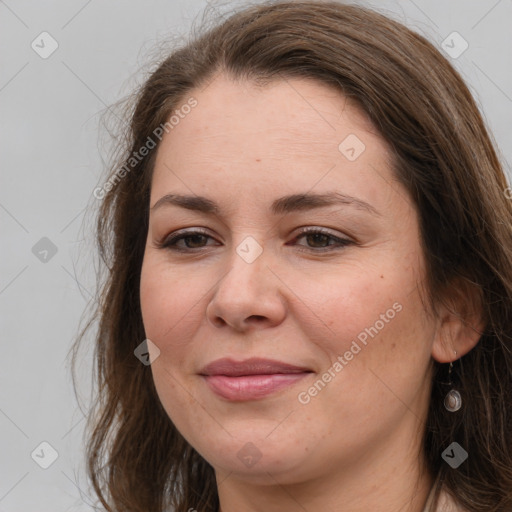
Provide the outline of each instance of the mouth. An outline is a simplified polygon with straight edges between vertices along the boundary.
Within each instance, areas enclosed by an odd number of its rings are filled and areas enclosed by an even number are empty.
[[[273,360],[254,358],[243,361],[235,361],[231,359],[225,358],[214,361],[203,368],[199,374],[206,382],[210,390],[220,397],[230,401],[243,401],[260,399],[298,382],[313,372],[311,369]]]

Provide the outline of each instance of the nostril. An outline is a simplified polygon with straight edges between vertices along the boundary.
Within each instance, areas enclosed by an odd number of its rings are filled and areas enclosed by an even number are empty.
[[[265,320],[265,317],[260,315],[253,315],[249,317],[248,316],[248,320],[250,320],[254,319],[259,322]]]
[[[223,319],[220,317],[216,317],[214,321],[215,321],[216,326],[221,327],[227,325],[227,322]]]

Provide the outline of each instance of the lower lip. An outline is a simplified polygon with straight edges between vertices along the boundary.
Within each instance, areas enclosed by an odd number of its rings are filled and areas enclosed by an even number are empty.
[[[256,400],[267,396],[282,389],[292,385],[311,373],[306,372],[304,373],[282,374],[256,375],[233,377],[223,375],[205,376],[204,378],[212,391],[221,397],[233,401],[237,401]]]

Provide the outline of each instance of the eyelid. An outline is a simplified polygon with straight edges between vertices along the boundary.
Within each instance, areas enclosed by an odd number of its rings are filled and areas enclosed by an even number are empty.
[[[299,251],[311,254],[330,253],[344,248],[350,245],[357,245],[356,241],[345,235],[340,236],[334,233],[328,228],[317,226],[306,226],[298,229],[301,229],[290,242],[295,242],[299,239],[310,234],[318,234],[325,235],[336,242],[325,247],[317,248],[295,243],[294,245],[299,246]],[[201,235],[209,239],[216,240],[206,228],[184,228],[173,232],[162,240],[155,243],[156,247],[179,253],[198,253],[209,245],[197,248],[178,248],[177,242],[196,235]]]
[[[311,226],[303,227],[292,241],[295,241],[303,236],[310,234],[315,234],[319,233],[323,235],[327,236],[336,241],[336,244],[331,245],[321,248],[309,248],[306,246],[301,246],[305,249],[298,249],[310,253],[333,252],[334,250],[343,248],[350,245],[355,245],[358,243],[348,236],[335,234],[328,228]]]
[[[185,228],[178,230],[171,233],[155,243],[158,248],[166,248],[171,242],[179,240],[196,235],[202,235],[213,239],[214,238],[209,231],[204,228]]]

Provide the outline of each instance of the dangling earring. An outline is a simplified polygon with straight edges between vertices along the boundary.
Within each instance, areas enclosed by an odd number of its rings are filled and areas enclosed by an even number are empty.
[[[451,389],[445,397],[444,401],[444,405],[447,410],[451,412],[456,412],[461,408],[462,404],[462,399],[460,394],[456,389]],[[450,362],[449,371],[448,375],[449,379],[448,385],[451,386],[453,385],[451,378],[451,375],[453,367],[453,362]],[[455,350],[455,356],[457,353]]]

